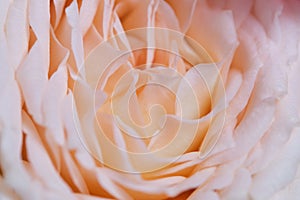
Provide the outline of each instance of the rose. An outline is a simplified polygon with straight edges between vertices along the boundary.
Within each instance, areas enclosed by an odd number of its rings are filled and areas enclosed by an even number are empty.
[[[219,3],[191,2],[184,4],[177,2],[101,2],[86,1],[77,6],[77,2],[67,3],[51,2],[49,6],[36,0],[29,3],[24,2],[2,3],[1,8],[7,17],[0,20],[6,26],[1,32],[1,83],[1,149],[1,195],[8,198],[39,199],[87,199],[92,196],[122,199],[159,199],[178,196],[179,199],[241,199],[296,198],[298,194],[284,191],[272,196],[276,192],[282,189],[293,180],[299,163],[298,138],[299,128],[296,127],[299,113],[299,95],[295,92],[299,81],[299,52],[299,31],[297,18],[298,2],[279,2],[266,6],[267,2],[233,2]],[[136,36],[129,39],[130,45],[139,37],[151,40],[153,35],[167,42],[171,38],[162,36],[174,33],[186,36],[192,51],[176,52],[176,46],[163,46],[168,50],[172,47],[171,52],[144,50],[132,52],[138,67],[145,59],[152,58],[161,64],[168,62],[164,58],[180,56],[179,61],[189,54],[187,61],[191,63],[207,56],[198,53],[207,52],[210,60],[200,60],[201,63],[214,63],[209,69],[219,69],[216,78],[224,82],[225,95],[220,89],[220,97],[212,95],[209,101],[223,102],[221,97],[226,97],[226,101],[219,111],[226,111],[226,115],[220,115],[225,122],[218,126],[220,137],[216,145],[208,155],[200,160],[198,150],[184,148],[175,155],[159,154],[163,163],[146,170],[135,166],[135,171],[128,170],[132,162],[126,162],[126,153],[137,152],[139,148],[126,149],[122,143],[115,144],[127,150],[121,163],[106,163],[114,159],[101,159],[97,154],[100,147],[108,156],[107,142],[95,146],[95,140],[84,141],[86,135],[93,137],[92,130],[82,114],[92,105],[78,98],[88,99],[90,93],[96,96],[96,108],[106,109],[103,105],[109,93],[107,88],[89,90],[92,83],[83,78],[89,71],[83,71],[93,54],[92,49],[104,40],[123,39],[123,30]],[[111,115],[97,116],[107,137],[110,130],[102,124],[125,132],[124,127],[141,127],[141,123],[131,124],[119,111],[118,102],[114,101],[106,110],[113,111]],[[191,102],[198,102],[201,108],[208,108],[208,112],[196,113],[199,119],[204,117],[216,106],[203,106],[197,97],[197,86],[193,85],[192,79],[187,78],[185,90],[190,96]],[[171,96],[179,90],[169,90],[165,82],[155,82],[159,87],[145,89],[149,91],[157,91]],[[172,71],[159,67],[145,72],[154,77],[163,76],[164,80]],[[122,90],[118,90],[122,85],[133,83],[127,79],[133,77],[121,71],[120,84],[112,91],[122,97]],[[192,121],[194,116],[186,116],[194,111],[187,106],[180,109],[179,115]],[[166,29],[146,29],[149,33],[134,35],[136,28],[153,27],[168,28]],[[116,117],[126,124],[115,126],[109,126],[113,120],[109,116]],[[153,113],[161,116],[171,111],[153,107]],[[182,64],[174,78],[180,79],[186,74]],[[199,76],[196,83],[200,81],[208,84],[211,79]],[[192,145],[203,148],[205,141],[200,137],[201,144]],[[193,137],[188,140],[187,147],[198,138]],[[108,77],[102,74],[97,77],[100,81]],[[167,139],[162,145],[173,147]],[[136,174],[125,173],[119,171],[141,172]],[[298,188],[297,180],[290,187]],[[216,115],[212,115],[210,123],[216,119]],[[209,131],[204,131],[204,136],[209,136]],[[150,41],[144,48],[153,45]],[[119,138],[108,138],[120,142]],[[117,56],[116,61],[125,59]],[[199,56],[193,57],[193,50]],[[108,64],[104,69],[112,69]],[[72,97],[76,107],[72,107]],[[179,140],[178,146],[185,144]],[[163,107],[170,106],[160,102]],[[148,51],[147,58],[142,56]],[[161,119],[152,116],[152,120]],[[107,52],[107,56],[115,56]],[[217,84],[217,89],[223,87]],[[195,68],[189,69],[188,74]]]
[[[217,67],[210,59],[204,50],[199,47],[197,52],[190,47],[197,47],[197,43],[177,32],[166,29],[152,28],[135,29],[111,38],[100,45],[88,56],[80,72],[73,89],[74,97],[74,107],[75,117],[78,122],[77,130],[82,141],[93,156],[108,166],[118,170],[135,173],[150,172],[164,167],[177,159],[183,154],[191,151],[196,148],[200,150],[200,157],[204,158],[214,145],[222,127],[225,117],[225,101],[224,86]],[[139,54],[147,53],[147,63],[137,64]],[[162,55],[166,57],[166,63],[156,58]],[[149,63],[148,58],[155,53],[156,57]],[[154,38],[152,45],[149,35]],[[122,49],[124,42],[127,46]],[[158,38],[166,36],[163,40]],[[198,146],[203,139],[201,147]],[[178,68],[182,68],[179,72]]]

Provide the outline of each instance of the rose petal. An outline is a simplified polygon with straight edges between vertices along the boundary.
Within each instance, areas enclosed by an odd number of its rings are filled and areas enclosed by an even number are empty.
[[[266,168],[259,172],[254,175],[253,180],[250,191],[251,197],[258,199],[265,199],[271,197],[272,194],[282,188],[293,179],[296,173],[300,160],[300,155],[299,151],[300,139],[299,128],[295,128],[292,136],[287,144],[282,151],[273,162],[270,163]]]
[[[197,41],[201,45],[206,49],[215,62],[220,61],[229,51],[237,46],[237,39],[236,30],[232,14],[230,11],[218,11],[207,8],[209,7],[202,1],[198,1],[196,5],[197,12],[194,12],[193,18],[190,26],[186,34],[191,37]]]

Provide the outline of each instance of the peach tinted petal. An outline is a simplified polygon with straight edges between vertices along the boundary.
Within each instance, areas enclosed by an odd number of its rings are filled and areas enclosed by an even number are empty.
[[[203,65],[194,66],[193,68],[186,73],[180,85],[176,95],[179,101],[177,105],[182,107],[177,109],[184,118],[192,119],[196,119],[210,111],[212,105],[211,100],[216,82],[218,78],[219,73],[214,64],[211,65],[207,64],[208,65],[203,64]]]
[[[66,1],[67,0],[60,1],[62,0],[54,0],[53,2],[55,10],[55,16],[54,29],[56,29],[56,28],[60,22],[61,18],[63,14],[64,8]]]
[[[27,146],[28,158],[29,162],[30,162],[35,174],[41,179],[45,181],[42,182],[47,182],[49,188],[59,191],[64,192],[70,192],[70,189],[65,182],[64,182],[55,169],[46,151],[43,146],[36,130],[34,130],[34,126],[31,121],[29,117],[24,113],[23,112],[24,122],[23,127],[24,131],[26,134],[27,138],[26,143],[27,141]]]
[[[299,159],[299,105],[300,97],[298,92],[299,80],[299,2],[293,0],[268,2],[264,1],[230,0],[221,2],[215,1],[162,1],[158,0],[140,1],[136,0],[44,1],[0,1],[0,16],[0,193],[10,197],[14,191],[18,196],[30,199],[186,199],[289,199],[298,198]],[[134,32],[127,30],[149,26],[167,28],[156,30],[149,28]],[[150,136],[158,129],[162,132],[154,137],[141,139],[132,136]],[[207,66],[203,78],[194,70]],[[154,81],[166,87],[149,86]],[[178,112],[178,102],[182,103],[182,112]],[[94,49],[104,41],[103,49]],[[134,174],[123,173],[119,171],[141,172]],[[111,109],[112,102],[116,104],[116,110]],[[141,126],[150,122],[148,129]],[[173,93],[180,95],[178,101]],[[138,152],[149,155],[134,155]],[[188,35],[179,34],[178,29]],[[117,57],[116,62],[109,63]],[[211,70],[212,65],[217,71]]]
[[[42,109],[43,113],[45,113],[44,116],[44,123],[48,130],[53,133],[53,135],[57,143],[62,145],[63,144],[65,139],[64,137],[63,124],[62,125],[61,107],[62,101],[67,91],[67,77],[66,64],[62,63],[59,67],[57,71],[52,75],[45,89],[45,95],[43,100]]]
[[[193,19],[191,24],[186,34],[191,37],[197,41],[201,45],[205,48],[213,59],[213,60],[217,62],[221,60],[227,53],[229,51],[237,46],[237,36],[233,18],[231,11],[219,11],[207,9],[206,3],[202,1],[198,1],[196,5],[197,12],[194,12]]]
[[[187,33],[186,32],[191,23],[193,14],[194,14],[197,1],[193,0],[189,0],[188,2],[184,2],[173,0],[167,1],[168,5],[169,3],[176,15],[180,24],[180,29],[183,33]]]
[[[81,173],[76,163],[73,159],[71,154],[67,150],[63,150],[63,155],[66,167],[65,171],[62,170],[63,175],[64,174],[68,174],[70,177],[71,181],[68,181],[68,184],[70,184],[70,182],[72,182],[76,188],[79,192],[84,194],[88,194],[89,192],[87,185],[85,182],[84,178]],[[73,187],[72,189],[74,190]]]
[[[119,16],[125,30],[128,30],[140,27],[146,27],[147,23],[147,15],[144,14],[147,13],[147,9],[150,1],[148,0],[143,2],[136,0],[129,0],[127,1],[116,1],[116,10]],[[134,20],[137,19],[139,20]]]

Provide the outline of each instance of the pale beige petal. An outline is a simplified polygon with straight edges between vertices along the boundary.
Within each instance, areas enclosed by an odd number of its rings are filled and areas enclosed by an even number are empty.
[[[70,184],[73,190],[78,190],[80,193],[85,194],[89,194],[89,191],[86,183],[83,176],[80,171],[70,152],[69,152],[65,149],[64,148],[62,155],[64,158],[64,164],[65,168],[62,168],[61,173],[64,174],[65,177],[70,177],[71,180],[70,180],[66,178],[68,182],[68,184]],[[76,189],[74,187],[75,185]]]
[[[219,200],[221,199],[217,193],[218,192],[212,191],[203,191],[197,190],[193,192],[188,198],[188,200],[196,200],[200,199],[215,200]]]
[[[206,49],[215,62],[219,62],[224,57],[228,54],[228,52],[235,48],[238,44],[236,30],[233,17],[231,11],[221,11],[209,9],[205,1],[198,1],[196,5],[197,12],[194,12],[190,26],[187,32],[187,36],[190,36]]]
[[[239,169],[235,172],[235,173],[233,181],[230,186],[224,189],[221,193],[222,198],[227,199],[237,200],[238,199],[247,199],[248,197],[248,193],[252,180],[251,175],[247,169],[243,168]]]
[[[300,139],[299,138],[299,128],[295,128],[294,133],[283,149],[269,165],[261,171],[253,175],[253,181],[251,186],[250,193],[253,198],[260,199],[264,199],[269,198],[277,191],[281,189],[294,179],[300,162],[299,143]]]
[[[28,2],[26,1],[15,1],[10,4],[7,16],[6,17],[5,26],[6,40],[8,47],[8,54],[10,62],[11,67],[15,69],[17,69],[27,52],[28,46],[28,42],[29,38],[28,29],[29,24],[27,16],[30,8],[26,7],[28,6]]]
[[[16,199],[20,199],[20,195],[19,197],[14,190],[12,189],[14,188],[9,187],[3,178],[0,175],[0,199],[5,200]]]
[[[29,6],[29,22],[37,38],[37,40],[24,60],[24,61],[18,69],[17,72],[17,79],[21,87],[24,97],[27,108],[30,114],[32,114],[34,118],[38,123],[42,123],[43,119],[41,110],[41,106],[44,89],[46,85],[48,77],[49,63],[49,31],[50,33],[49,24],[49,7],[47,3],[42,3],[39,1],[30,1]]]
[[[98,7],[100,2],[99,0],[93,0],[89,1],[83,1],[81,5],[79,15],[80,15],[79,24],[83,36],[85,35],[92,24]]]
[[[42,109],[43,114],[44,112],[44,120],[43,124],[47,127],[47,131],[52,132],[49,134],[52,134],[55,140],[58,144],[63,145],[65,140],[64,135],[61,112],[61,107],[62,101],[67,91],[67,81],[68,75],[67,77],[66,62],[66,58],[65,58],[58,68],[58,69],[51,77],[45,89],[45,94],[43,98]]]
[[[79,22],[80,18],[78,8],[77,1],[73,1],[66,10],[66,14],[67,20],[70,25],[72,29],[71,34],[71,48],[74,55],[74,58],[76,66],[76,71],[80,71],[83,74],[85,74],[84,68],[82,68],[82,67],[84,63],[84,56],[83,43],[83,39],[82,41],[83,36],[82,32],[80,28],[80,24]]]
[[[45,148],[44,147],[36,129],[35,128],[33,123],[27,114],[23,112],[22,118],[24,119],[23,124],[23,130],[26,135],[26,149],[28,156],[28,160],[35,174],[50,188],[59,192],[66,193],[71,191],[69,187],[63,180],[56,170]]]

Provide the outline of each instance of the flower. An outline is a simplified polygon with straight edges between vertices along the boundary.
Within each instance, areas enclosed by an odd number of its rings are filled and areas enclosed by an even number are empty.
[[[299,108],[300,97],[297,92],[300,70],[299,64],[300,4],[297,0],[283,1],[226,1],[222,2],[208,1],[139,1],[135,0],[113,1],[43,1],[34,0],[30,1],[1,1],[0,66],[0,198],[8,199],[188,199],[297,199],[299,184]]]

